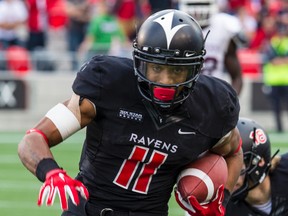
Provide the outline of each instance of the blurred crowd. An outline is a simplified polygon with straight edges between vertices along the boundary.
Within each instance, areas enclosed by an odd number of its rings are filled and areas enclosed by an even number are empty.
[[[263,93],[270,98],[271,103],[276,122],[276,130],[281,133],[283,129],[281,113],[283,108],[281,104],[285,102],[288,107],[288,0],[0,0],[0,74],[26,75],[32,71],[37,72],[77,72],[84,61],[96,54],[109,54],[132,58],[132,43],[138,29],[143,21],[153,13],[165,9],[179,9],[182,3],[203,5],[201,10],[205,11],[205,6],[217,2],[218,7],[217,11],[227,13],[238,19],[242,28],[243,37],[237,51],[241,66],[242,74],[255,73],[263,82]],[[213,38],[213,33],[208,36]]]
[[[7,69],[7,62],[3,61],[7,58],[7,53],[17,50],[24,57],[39,58],[38,66],[35,70],[53,70],[53,66],[39,60],[44,59],[49,59],[44,52],[47,50],[47,44],[51,40],[49,32],[61,30],[65,32],[65,39],[60,42],[65,45],[65,51],[69,54],[71,70],[75,71],[79,66],[81,59],[86,59],[97,53],[130,56],[131,44],[136,32],[142,21],[151,14],[163,9],[172,8],[178,8],[179,0],[67,0],[0,0],[0,52],[1,70]],[[279,31],[286,31],[288,22],[288,0],[218,0],[221,10],[238,17],[242,24],[246,41],[245,48],[247,48],[262,53],[265,49],[267,42]],[[57,48],[49,54],[60,52]],[[52,40],[58,40],[55,36]]]

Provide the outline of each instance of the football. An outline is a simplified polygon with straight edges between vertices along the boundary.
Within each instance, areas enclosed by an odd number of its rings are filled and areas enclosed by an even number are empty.
[[[221,156],[210,152],[206,152],[200,156],[197,160],[191,163],[182,170],[178,176],[177,183],[177,188],[182,198],[186,201],[189,196],[194,195],[197,200],[201,204],[209,203],[215,197],[217,190],[221,184],[225,184],[227,179],[228,173],[227,165],[225,159]]]

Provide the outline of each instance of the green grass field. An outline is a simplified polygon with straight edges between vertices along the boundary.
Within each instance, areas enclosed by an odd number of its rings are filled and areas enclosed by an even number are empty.
[[[23,133],[0,133],[0,215],[3,216],[57,216],[61,214],[59,202],[58,198],[55,199],[55,204],[50,207],[43,206],[39,208],[36,203],[39,189],[41,187],[41,183],[28,171],[24,168],[19,159],[17,153],[17,146],[22,137]],[[80,155],[84,133],[80,133],[74,135],[65,141],[65,143],[54,148],[53,151],[57,161],[66,169],[70,176],[75,176],[77,172],[78,162]],[[272,134],[271,132],[270,136],[272,143],[272,154],[279,148],[281,153],[288,152],[288,134]],[[183,216],[183,211],[180,209],[172,196],[169,205],[169,216]]]

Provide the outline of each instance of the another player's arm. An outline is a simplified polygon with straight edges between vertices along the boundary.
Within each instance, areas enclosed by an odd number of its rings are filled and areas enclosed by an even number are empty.
[[[51,147],[56,145],[63,141],[62,137],[58,129],[55,125],[50,119],[45,116],[45,117],[40,120],[40,122],[33,128],[40,131],[44,134],[44,136],[37,132],[33,132],[26,134],[20,142],[18,146],[18,153],[21,160],[25,167],[35,175],[36,169],[38,164],[42,159],[47,158],[54,158],[50,150]],[[79,129],[84,127],[94,118],[96,114],[96,110],[92,103],[89,100],[85,99],[79,103],[80,97],[77,95],[73,94],[71,98],[63,103],[75,116],[79,122]],[[76,132],[72,130],[70,135]],[[46,135],[47,140],[43,139]],[[60,118],[59,121],[63,121]],[[69,125],[66,126],[69,127]]]
[[[225,159],[228,167],[228,178],[225,187],[231,193],[235,185],[240,174],[243,162],[243,154],[241,146],[242,145],[242,141],[239,132],[237,128],[234,128],[234,129],[221,139],[211,150],[212,151],[223,156],[224,156]]]
[[[237,51],[237,45],[234,40],[231,40],[228,47],[227,51],[225,55],[224,61],[225,67],[229,74],[231,78],[231,84],[233,88],[234,88],[238,95],[240,95],[242,89],[243,83],[242,72],[240,63],[238,58]]]

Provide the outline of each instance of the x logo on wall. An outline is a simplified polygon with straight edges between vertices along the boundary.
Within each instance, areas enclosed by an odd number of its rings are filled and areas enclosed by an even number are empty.
[[[0,109],[21,109],[25,108],[26,96],[26,91],[24,82],[21,80],[0,80]]]
[[[13,95],[15,91],[16,87],[16,84],[13,82],[0,82],[0,107],[8,106],[9,107],[14,107],[16,104],[16,99],[14,95]]]

